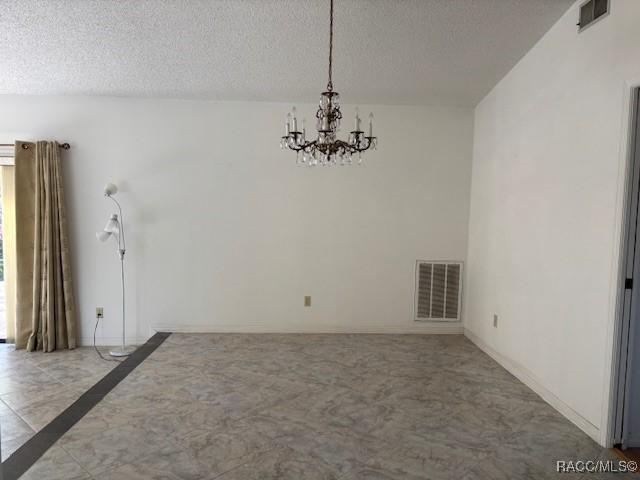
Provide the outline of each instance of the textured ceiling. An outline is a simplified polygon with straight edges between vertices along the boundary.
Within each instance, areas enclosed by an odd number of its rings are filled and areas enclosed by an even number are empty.
[[[303,101],[314,102],[326,83],[329,0],[0,0],[0,94],[67,94],[199,98],[222,100]],[[334,85],[347,103],[475,105],[533,45],[569,7],[573,0],[335,0],[336,17],[335,24]]]

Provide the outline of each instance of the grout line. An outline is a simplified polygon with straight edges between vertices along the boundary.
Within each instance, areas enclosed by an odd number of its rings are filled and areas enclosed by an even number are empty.
[[[34,434],[38,432],[37,431],[13,408],[0,398],[0,403],[2,403],[28,427]]]
[[[40,371],[47,376],[52,379],[52,381],[49,386],[60,388],[66,391],[73,389],[78,394],[79,394],[75,400],[71,401],[67,407],[73,403],[80,396],[84,393],[82,389],[66,383],[59,379],[44,368],[30,360],[26,359],[25,362],[31,362],[31,366]],[[18,393],[23,393],[23,390],[17,389],[0,395],[0,400],[32,430],[34,434],[38,432],[38,429],[33,426],[30,421],[15,409],[10,406],[6,401],[2,400],[2,396]]]
[[[4,480],[16,480],[30,468],[70,429],[78,422],[110,392],[163,343],[170,333],[157,332],[147,342],[108,373],[40,431],[39,431],[5,460],[1,465]]]
[[[94,477],[91,472],[80,463],[73,454],[66,449],[62,444],[58,447],[63,450],[70,458],[73,462],[79,465],[82,470],[86,473],[93,479]]]
[[[71,460],[72,461],[80,467],[82,471],[86,473],[92,479],[94,478],[89,470],[86,469],[71,453],[64,448],[61,444],[58,448],[65,452],[65,453]]]
[[[49,377],[57,383],[62,384],[60,385],[66,386],[66,385],[50,373],[40,366],[40,364],[36,363],[31,366],[33,366],[39,370]]]
[[[58,383],[67,388],[73,387],[73,382],[71,381],[64,381],[53,374],[47,369],[40,366],[40,364],[36,364],[35,367],[42,371],[45,374],[51,378],[57,383]],[[98,374],[94,375],[97,376]]]

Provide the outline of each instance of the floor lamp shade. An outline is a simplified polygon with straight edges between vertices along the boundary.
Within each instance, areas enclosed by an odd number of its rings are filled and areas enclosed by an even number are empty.
[[[111,233],[103,230],[103,231],[98,232],[96,233],[96,237],[99,241],[104,242],[108,240],[111,235]]]
[[[96,237],[99,241],[104,242],[108,240],[112,234],[118,235],[120,232],[120,227],[117,214],[113,214],[108,221],[102,231],[96,233]]]
[[[107,183],[104,188],[104,195],[106,196],[110,196],[115,195],[118,191],[118,189],[116,185],[112,183]]]

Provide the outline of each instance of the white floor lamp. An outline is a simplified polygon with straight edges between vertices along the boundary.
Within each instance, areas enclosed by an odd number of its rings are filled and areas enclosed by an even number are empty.
[[[104,189],[104,195],[113,201],[117,207],[119,214],[113,214],[102,231],[96,233],[96,237],[102,242],[106,242],[110,237],[114,237],[117,241],[117,251],[121,265],[122,308],[122,343],[121,348],[110,351],[110,355],[114,357],[124,357],[129,355],[136,349],[133,347],[126,347],[125,340],[126,323],[125,314],[125,279],[124,260],[126,248],[125,236],[121,206],[117,200],[113,197],[118,191],[117,186],[109,182]]]

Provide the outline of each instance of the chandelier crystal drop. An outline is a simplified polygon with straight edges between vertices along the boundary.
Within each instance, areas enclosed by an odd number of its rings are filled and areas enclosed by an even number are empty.
[[[354,128],[350,133],[346,142],[337,138],[342,116],[339,103],[339,94],[333,90],[332,77],[333,25],[333,0],[330,0],[330,25],[328,82],[326,91],[322,92],[316,118],[317,138],[310,140],[306,140],[306,131],[304,118],[299,130],[295,106],[287,116],[285,128],[285,135],[281,137],[281,149],[289,148],[297,153],[297,164],[301,165],[316,166],[343,165],[352,164],[355,156],[358,164],[362,162],[361,153],[371,148],[375,149],[377,145],[377,138],[373,136],[373,114],[369,114],[369,122],[367,135],[361,128],[361,120],[357,107],[354,124]]]

